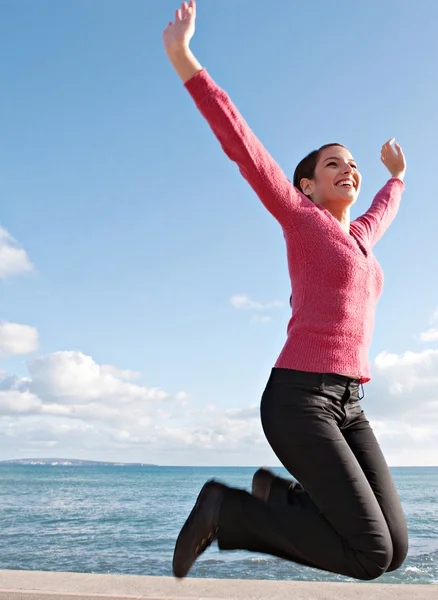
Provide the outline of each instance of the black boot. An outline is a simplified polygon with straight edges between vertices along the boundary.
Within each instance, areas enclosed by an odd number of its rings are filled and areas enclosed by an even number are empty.
[[[219,522],[219,513],[225,493],[228,488],[224,485],[213,480],[211,480],[204,485],[199,494],[195,505],[181,530],[176,542],[173,559],[173,572],[175,577],[182,578],[187,575],[196,560],[211,544],[216,539]]]
[[[267,503],[267,501],[288,504],[294,504],[297,499],[297,495],[304,492],[302,486],[297,482],[291,479],[286,479],[276,475],[265,466],[256,471],[253,477],[252,484],[252,495]]]

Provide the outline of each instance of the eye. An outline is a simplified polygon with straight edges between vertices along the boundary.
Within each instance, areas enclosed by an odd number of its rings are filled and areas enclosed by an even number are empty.
[[[352,168],[357,169],[357,165],[354,163],[350,163],[350,165]]]
[[[332,161],[326,164],[328,165],[325,166],[337,166],[337,163],[334,161]]]

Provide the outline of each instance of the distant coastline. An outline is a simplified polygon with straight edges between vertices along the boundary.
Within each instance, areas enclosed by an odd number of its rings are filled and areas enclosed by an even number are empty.
[[[258,465],[241,465],[237,466],[229,465],[160,465],[149,463],[116,461],[118,462],[106,461],[88,460],[65,458],[49,457],[51,458],[28,458],[4,460],[0,460],[0,467],[5,466],[84,466],[130,467],[168,468],[207,469],[228,469],[232,468],[241,469],[257,469]],[[424,465],[406,466],[399,465],[395,466],[390,466],[390,470],[399,469],[437,469],[438,465]],[[267,467],[275,471],[282,468],[277,465],[270,465]]]
[[[116,466],[156,467],[157,465],[145,463],[112,462],[106,461],[83,460],[66,458],[26,458],[22,459],[6,460],[0,462],[0,466],[5,465],[43,466],[109,466],[107,467]]]

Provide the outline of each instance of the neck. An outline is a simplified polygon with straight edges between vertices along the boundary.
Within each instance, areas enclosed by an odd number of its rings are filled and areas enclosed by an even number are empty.
[[[339,221],[341,226],[345,231],[349,232],[350,224],[350,206],[339,206],[339,203],[335,203],[332,205],[329,203],[323,206]]]

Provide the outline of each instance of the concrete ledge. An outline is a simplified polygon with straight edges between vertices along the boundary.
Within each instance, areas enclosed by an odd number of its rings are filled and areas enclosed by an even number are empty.
[[[150,577],[25,571],[0,571],[0,600],[141,600],[233,600],[389,600],[438,600],[438,586],[430,585],[400,585],[369,583],[324,583],[214,579],[198,579],[190,578],[180,581],[167,577]]]

